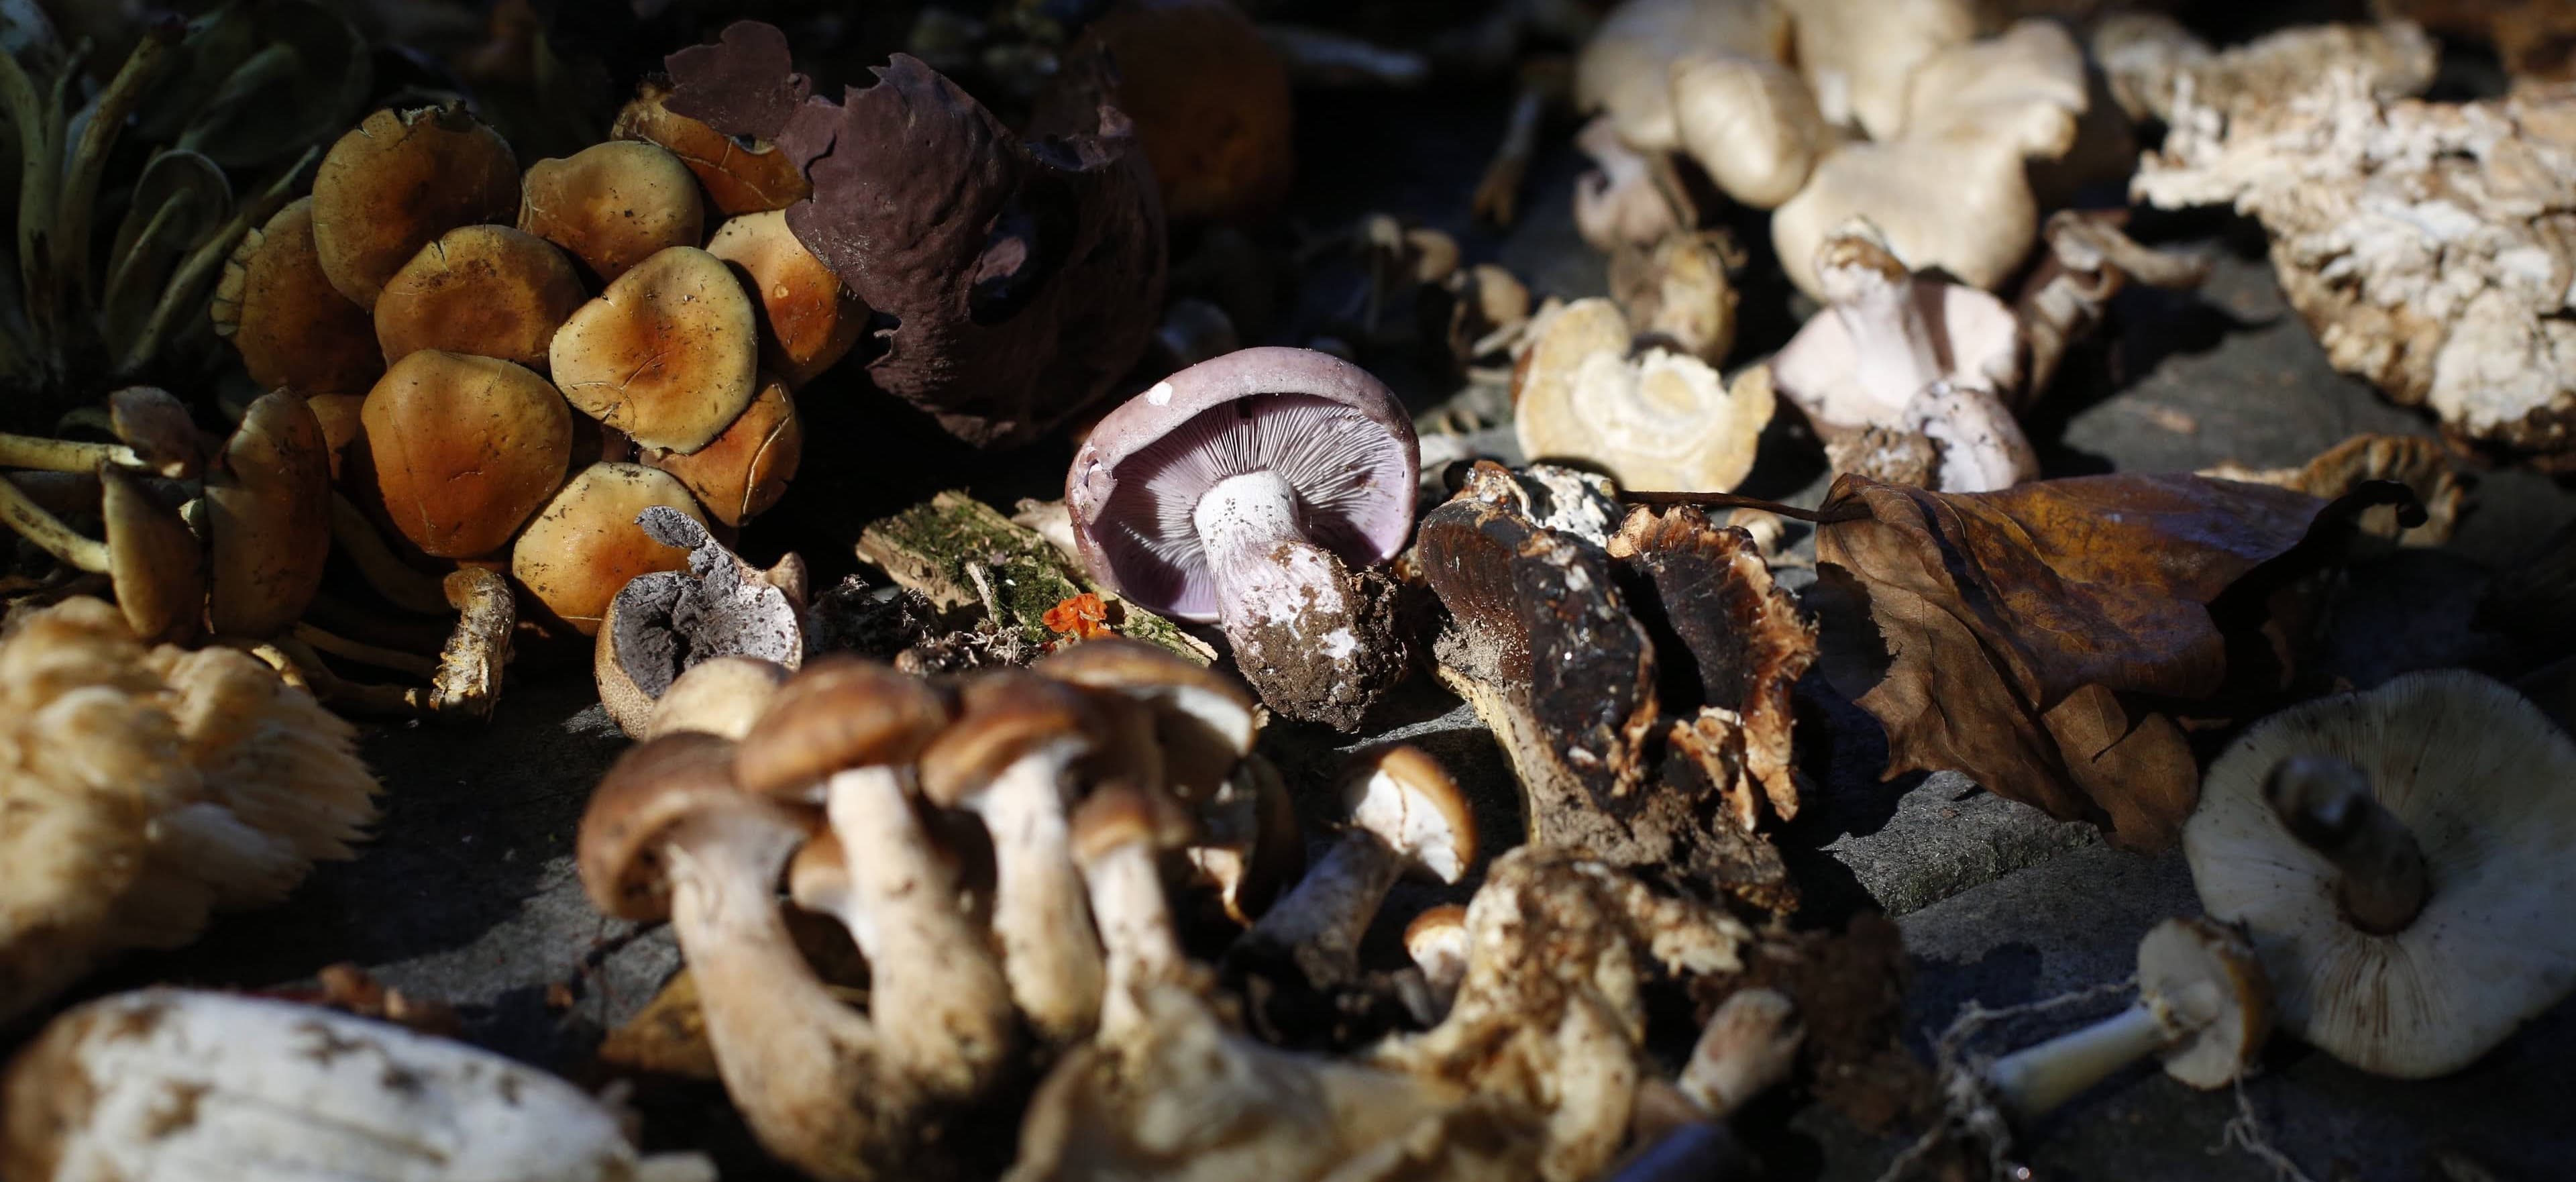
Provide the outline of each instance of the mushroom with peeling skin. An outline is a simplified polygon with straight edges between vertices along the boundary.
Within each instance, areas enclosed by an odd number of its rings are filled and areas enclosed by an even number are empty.
[[[1341,776],[1340,794],[1349,825],[1324,857],[1245,934],[1234,956],[1294,964],[1310,988],[1327,991],[1357,980],[1359,947],[1390,889],[1409,872],[1454,885],[1474,866],[1478,835],[1469,801],[1437,760],[1412,745],[1395,744],[1354,757]]]
[[[751,300],[723,260],[693,246],[667,248],[636,264],[568,318],[549,344],[552,375],[567,402],[646,447],[692,452],[708,444],[734,422],[755,397],[758,331]]]
[[[509,145],[456,102],[444,106],[404,110],[380,109],[340,138],[323,158],[314,177],[311,222],[316,261],[334,288],[360,308],[372,311],[382,287],[423,248],[451,229],[480,222],[507,222],[516,210],[521,183]]]
[[[601,701],[613,721],[630,737],[646,738],[657,701],[697,664],[725,657],[754,657],[793,671],[801,665],[805,651],[800,600],[710,536],[702,522],[669,506],[655,505],[640,512],[634,524],[654,543],[688,552],[686,569],[648,571],[629,580],[612,598],[594,638],[594,675]]]
[[[592,145],[568,157],[542,160],[526,169],[516,229],[551,242],[582,261],[601,283],[612,282],[644,258],[672,246],[697,246],[703,241],[704,209],[697,182],[679,158],[662,146],[642,140],[615,139]]]
[[[566,1081],[473,1046],[313,1006],[209,992],[156,988],[102,998],[58,1017],[19,1055],[0,1084],[0,1168],[22,1182],[70,1182],[111,1177],[132,1182],[173,1182],[243,1174],[446,1182],[714,1182],[715,1166],[699,1154],[642,1155],[628,1138],[621,1115]]]
[[[635,464],[597,463],[572,477],[521,532],[511,550],[510,573],[544,608],[586,637],[596,634],[618,592],[637,576],[656,571],[676,571],[689,566],[689,550],[658,541],[635,522],[646,509],[661,506],[703,521],[699,507],[677,479],[659,470]]]
[[[572,414],[550,383],[532,370],[505,360],[425,349],[400,358],[368,394],[359,412],[375,499],[397,531],[424,554],[446,558],[474,558],[498,552],[562,486],[572,451]]]
[[[1271,707],[1290,716],[1349,729],[1406,672],[1407,654],[1392,625],[1392,585],[1375,568],[1400,550],[1410,529],[1419,453],[1411,424],[1384,386],[1353,364],[1309,350],[1269,347],[1239,351],[1184,370],[1114,410],[1094,428],[1068,471],[1067,499],[1085,564],[1098,581],[1151,610],[1223,624],[1239,668]]]
[[[2254,724],[2210,766],[2182,840],[2201,900],[2212,916],[2244,926],[2277,992],[2279,1020],[2289,1032],[2363,1071],[2403,1078],[2430,1078],[2465,1067],[2576,988],[2576,961],[2558,903],[2576,883],[2564,851],[2576,836],[2576,745],[2541,711],[2507,687],[2476,674],[2444,670],[2403,675],[2372,691],[2316,699]]]
[[[388,366],[419,350],[432,349],[497,358],[544,372],[549,365],[549,344],[560,328],[586,298],[568,256],[548,241],[506,226],[478,224],[453,228],[425,246],[384,282],[373,309],[375,332]]]
[[[2246,1071],[2270,1031],[2270,986],[2252,948],[2240,933],[2206,919],[2167,919],[2149,931],[2140,944],[2138,958],[2139,1001],[2112,1018],[1986,1063],[1981,1078],[2010,1113],[2023,1120],[2035,1119],[2149,1053],[2161,1058],[2167,1075],[2203,1091],[2229,1085]]]

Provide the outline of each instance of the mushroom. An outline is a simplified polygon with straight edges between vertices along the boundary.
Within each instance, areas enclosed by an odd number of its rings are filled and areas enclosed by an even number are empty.
[[[2203,1091],[2229,1085],[2245,1073],[2269,1032],[2270,987],[2252,949],[2239,933],[2207,919],[2168,919],[2155,926],[2139,943],[2137,1002],[2111,1018],[1989,1062],[1980,1075],[2008,1112],[2023,1120],[2036,1119],[2146,1054],[2158,1055],[2168,1076]]]
[[[1419,455],[1411,423],[1383,385],[1349,362],[1308,350],[1268,347],[1240,351],[1183,370],[1114,410],[1093,429],[1069,470],[1066,493],[1084,563],[1098,581],[1150,610],[1222,624],[1242,672],[1271,707],[1289,716],[1349,729],[1406,670],[1407,656],[1393,628],[1391,586],[1374,567],[1400,550],[1409,531]]]
[[[397,360],[365,398],[360,415],[374,497],[395,529],[421,552],[439,558],[474,558],[498,552],[563,484],[572,449],[572,417],[562,398],[542,376],[507,360],[423,348]]]
[[[186,406],[164,389],[148,386],[129,386],[111,392],[107,398],[111,430],[133,451],[140,466],[164,478],[183,481],[199,479],[208,456],[207,440],[197,430]]]
[[[657,144],[679,159],[696,177],[705,190],[707,206],[720,215],[733,216],[784,209],[810,196],[811,188],[799,163],[767,141],[725,135],[698,120],[669,111],[670,86],[650,79],[639,86],[638,95],[621,109],[609,133],[618,140],[639,140]]]
[[[648,256],[671,246],[698,246],[704,239],[704,212],[698,184],[688,168],[670,150],[643,140],[614,139],[587,147],[569,157],[540,160],[525,172],[516,228],[552,243],[580,260],[602,284],[613,281]]]
[[[1677,1090],[1692,1102],[1705,1119],[1724,1121],[1755,1096],[1784,1080],[1795,1066],[1806,1033],[1790,997],[1770,988],[1745,988],[1730,994],[1709,1018],[1676,1082]]]
[[[1513,424],[1523,452],[1534,459],[1579,461],[1602,468],[1624,488],[1639,491],[1719,492],[1733,490],[1752,470],[1761,434],[1776,409],[1767,374],[1751,369],[1730,388],[1708,364],[1689,354],[1652,346],[1633,361],[1626,356],[1625,320],[1607,300],[1579,300],[1537,327],[1537,341],[1521,368]],[[1622,339],[1616,348],[1599,348],[1615,335]]]
[[[1670,72],[1671,101],[1680,145],[1726,195],[1747,206],[1772,210],[1789,200],[1804,186],[1818,159],[1834,150],[1840,138],[1818,109],[1815,95],[1791,68],[1774,59],[1727,53],[1694,52],[1675,61]]]
[[[289,389],[308,394],[351,394],[363,392],[384,370],[368,312],[341,295],[321,269],[314,242],[312,197],[288,202],[263,225],[245,233],[228,260],[211,305],[216,333],[230,340],[253,382],[261,389]]]
[[[1972,287],[1911,275],[1873,225],[1857,220],[1840,228],[1819,247],[1815,265],[1829,308],[1812,317],[1770,363],[1772,382],[1835,444],[1867,461],[1870,452],[1849,445],[1874,430],[1904,439],[1919,437],[1928,459],[1915,462],[1934,487],[1949,491],[1988,491],[2037,476],[2037,457],[2001,395],[2019,387],[2021,338],[2013,312],[1999,300]],[[1902,476],[1885,465],[1846,462],[1846,468]]]
[[[1975,6],[1966,0],[1783,0],[1795,27],[1795,56],[1827,124],[1860,128],[1873,140],[1889,140],[1913,123],[1913,80],[1937,55],[1969,43],[1978,28]]]
[[[432,716],[487,720],[498,699],[518,619],[515,594],[503,574],[481,566],[467,565],[448,573],[440,582],[445,604],[457,613],[457,621],[440,653],[427,704]]]
[[[195,636],[206,608],[206,556],[204,546],[176,511],[161,504],[128,471],[104,464],[95,473],[101,488],[99,511],[106,525],[104,542],[81,535],[45,509],[13,482],[0,479],[0,521],[71,569],[108,576],[118,606],[134,635],[148,641],[185,641]]]
[[[1416,915],[1403,932],[1407,954],[1421,972],[1434,998],[1435,1017],[1447,1012],[1465,975],[1471,946],[1464,907],[1455,903],[1433,906]]]
[[[155,1182],[244,1175],[403,1179],[427,1182],[714,1182],[714,1164],[697,1154],[642,1155],[630,1140],[626,1118],[565,1080],[479,1048],[315,1006],[211,992],[157,988],[104,997],[59,1016],[21,1052],[0,1084],[0,1119],[11,1134],[1,1155],[21,1182],[111,1178]]]
[[[567,255],[545,240],[503,225],[469,225],[450,230],[425,246],[384,283],[373,309],[375,332],[389,366],[417,350],[432,349],[497,358],[541,371],[549,364],[548,346],[555,334],[586,296]]]
[[[1464,794],[1435,759],[1414,746],[1395,743],[1354,756],[1341,775],[1340,792],[1347,827],[1325,856],[1246,933],[1236,953],[1256,960],[1292,963],[1310,987],[1324,991],[1348,985],[1358,978],[1359,947],[1386,896],[1399,879],[1409,873],[1453,885],[1474,865],[1477,852],[1476,822]]]
[[[207,619],[218,636],[261,638],[279,634],[300,617],[318,592],[330,546],[328,454],[319,420],[298,394],[280,391],[253,400],[207,478],[205,496],[210,553]]]
[[[594,643],[594,673],[602,704],[619,727],[631,737],[647,738],[657,702],[697,664],[728,657],[753,657],[792,671],[801,665],[805,649],[801,620],[802,594],[780,586],[768,573],[750,565],[710,536],[702,522],[674,508],[657,504],[640,512],[634,524],[652,543],[688,552],[686,569],[647,571],[627,581],[611,598]]]
[[[311,222],[316,262],[333,287],[350,301],[371,312],[384,285],[425,247],[449,230],[476,222],[507,222],[518,201],[519,173],[508,144],[456,102],[435,107],[376,111],[338,140],[323,158],[314,177]]]
[[[681,570],[689,565],[689,550],[657,540],[635,522],[646,509],[661,505],[703,522],[698,506],[677,479],[656,469],[627,463],[597,463],[572,477],[523,530],[511,550],[511,575],[550,612],[584,636],[595,636],[613,599],[633,578],[650,572]]]
[[[2576,883],[2576,870],[2561,854],[2576,817],[2566,785],[2576,782],[2576,744],[2533,704],[2497,682],[2465,671],[2432,671],[2401,676],[2370,692],[2341,694],[2301,704],[2249,727],[2210,767],[2182,839],[2201,900],[2212,917],[2244,926],[2278,994],[2279,1021],[2298,1037],[2367,1072],[2403,1078],[2435,1077],[2465,1067],[2576,987],[2558,900]]]
[[[759,391],[739,416],[715,439],[692,453],[645,448],[638,460],[676,476],[719,522],[738,528],[782,499],[801,462],[804,436],[791,388],[773,376],[759,380]]]
[[[1102,727],[1096,711],[1078,690],[1053,680],[1015,671],[997,671],[970,680],[961,691],[959,718],[919,755],[919,771],[923,795],[941,807],[967,809],[981,818],[993,841],[995,874],[992,921],[1013,998],[1033,1029],[1048,1043],[1067,1044],[1089,1033],[1098,1019],[1104,990],[1104,965],[1069,836],[1073,764],[1091,752]]]
[[[740,416],[756,395],[757,327],[750,299],[722,260],[693,246],[671,247],[646,258],[610,283],[602,295],[575,311],[551,340],[553,379],[573,407],[645,446],[692,453],[712,441]]]
[[[1613,294],[1640,334],[1715,366],[1722,363],[1734,345],[1738,297],[1728,281],[1729,264],[1742,265],[1740,256],[1722,234],[1676,233],[1645,248],[1626,246],[1612,253],[1609,282]]]
[[[772,798],[822,801],[842,854],[847,889],[846,923],[871,965],[871,1003],[885,1066],[936,1097],[962,1100],[979,1095],[993,1084],[1013,1048],[1012,996],[1001,971],[959,906],[955,877],[917,813],[908,769],[950,724],[955,700],[927,682],[855,657],[822,659],[782,687],[735,754],[734,778],[744,791]]]
[[[1668,152],[1681,148],[1684,134],[1677,120],[1671,80],[1676,63],[1695,55],[1730,55],[1754,61],[1781,62],[1791,60],[1791,6],[1769,0],[1625,0],[1602,21],[1585,44],[1576,63],[1575,96],[1578,109],[1607,111],[1618,139],[1639,152]]]
[[[1158,811],[1147,795],[1152,789],[1130,783],[1101,785],[1076,808],[1069,823],[1073,856],[1084,878],[1090,907],[1104,947],[1104,991],[1098,1037],[1113,1042],[1124,1039],[1144,1020],[1142,994],[1159,985],[1189,983],[1191,965],[1182,949],[1158,871],[1157,848],[1163,834]]]
[[[1032,664],[1031,671],[1058,680],[1135,699],[1152,708],[1155,745],[1162,761],[1162,781],[1186,802],[1204,802],[1215,796],[1240,762],[1251,754],[1258,725],[1255,700],[1238,682],[1158,646],[1113,635],[1066,647]]]
[[[1941,268],[1970,286],[1992,290],[2016,272],[2035,239],[2039,217],[2025,162],[2065,155],[2087,101],[2083,54],[2061,26],[2044,20],[2025,20],[1999,37],[1949,48],[1914,69],[1901,133],[1875,142],[1848,144],[1821,160],[1799,194],[1778,207],[1771,222],[1775,252],[1795,284],[1813,298],[1827,299],[1817,262],[1826,240],[1853,217],[1866,218],[1884,232],[1893,252],[1917,269]],[[1857,14],[1875,9],[1844,3]]]
[[[707,659],[685,669],[653,704],[641,737],[649,739],[666,734],[695,731],[739,741],[766,710],[792,671],[778,662],[755,657],[728,655]]]
[[[1589,122],[1575,137],[1575,145],[1597,166],[1578,177],[1574,198],[1574,219],[1581,238],[1595,249],[1610,253],[1624,245],[1655,243],[1696,221],[1695,215],[1687,215],[1657,169],[1656,158],[1642,154],[1622,140],[1614,120],[1606,115]]]
[[[1212,889],[1224,919],[1238,928],[1250,926],[1305,869],[1305,847],[1293,801],[1279,772],[1267,759],[1255,754],[1244,757],[1212,795],[1194,809],[1199,830],[1183,853],[1192,881]]]
[[[2024,283],[2014,309],[2029,351],[2028,372],[2015,408],[2020,409],[2044,396],[2069,346],[2097,329],[2113,299],[2132,282],[2173,291],[2197,287],[2211,274],[2208,259],[2156,250],[2131,240],[2122,230],[2129,219],[2127,210],[2081,211],[2068,209],[2052,214],[2041,233],[2048,252]]]
[[[742,214],[724,222],[706,244],[706,252],[740,269],[746,286],[757,298],[762,366],[780,376],[791,390],[803,386],[846,356],[870,326],[870,310],[846,289],[839,277],[797,239],[781,211]]]
[[[684,732],[650,740],[629,750],[603,777],[584,814],[576,860],[593,906],[612,917],[641,921],[668,918],[699,989],[702,1012],[725,1089],[765,1150],[806,1173],[838,1182],[908,1176],[915,1165],[924,1099],[915,1083],[888,1067],[884,1032],[843,1004],[817,976],[787,930],[776,898],[777,884],[808,829],[790,810],[733,786],[735,744],[708,734]]]

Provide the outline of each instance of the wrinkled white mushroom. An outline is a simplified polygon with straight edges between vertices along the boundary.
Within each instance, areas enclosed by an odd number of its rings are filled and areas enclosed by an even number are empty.
[[[1804,185],[1817,160],[1840,143],[1840,135],[1827,123],[1806,83],[1789,67],[1774,60],[1735,54],[1702,53],[1676,61],[1671,70],[1672,103],[1682,147],[1728,197],[1753,208],[1775,208],[1792,197]]]
[[[1910,102],[1909,85],[1916,71],[1941,52],[1969,42],[1976,32],[1976,14],[1971,0],[1786,0],[1794,20],[1796,57],[1827,123],[1857,128],[1878,140],[1893,138],[1907,123]]]
[[[1596,298],[1570,303],[1535,326],[1532,347],[1520,365],[1514,424],[1523,453],[1534,459],[1576,460],[1602,468],[1624,488],[1664,491],[1730,491],[1751,471],[1762,432],[1775,411],[1771,388],[1757,367],[1729,387],[1709,365],[1689,355],[1652,347],[1635,359],[1628,357],[1628,322],[1615,304]]]
[[[481,1049],[317,1007],[207,992],[155,989],[113,996],[65,1013],[18,1056],[0,1090],[0,1160],[14,1182],[198,1182],[213,1178],[330,1179],[351,1182],[713,1182],[714,1165],[698,1155],[641,1156],[625,1135],[619,1115],[561,1079]]]
[[[1575,97],[1580,109],[1606,111],[1619,139],[1637,151],[1669,152],[1684,146],[1676,119],[1670,77],[1674,64],[1689,56],[1730,55],[1758,61],[1785,62],[1791,53],[1791,28],[1787,12],[1773,0],[1626,0],[1601,21],[1576,62]]]

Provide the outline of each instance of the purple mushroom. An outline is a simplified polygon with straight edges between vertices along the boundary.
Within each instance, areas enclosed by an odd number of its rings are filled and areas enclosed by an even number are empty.
[[[1067,474],[1067,500],[1080,553],[1095,578],[1143,607],[1192,620],[1220,622],[1244,676],[1274,710],[1290,717],[1354,730],[1366,709],[1405,672],[1408,657],[1393,621],[1393,583],[1375,568],[1400,551],[1411,530],[1420,454],[1412,424],[1385,386],[1356,366],[1327,354],[1298,348],[1262,347],[1233,352],[1182,370],[1109,413],[1095,426]]]

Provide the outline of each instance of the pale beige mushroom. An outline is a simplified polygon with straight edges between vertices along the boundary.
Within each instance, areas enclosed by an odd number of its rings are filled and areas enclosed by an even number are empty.
[[[1671,95],[1681,146],[1728,197],[1753,208],[1774,209],[1794,196],[1805,184],[1817,160],[1834,149],[1841,137],[1819,111],[1813,93],[1793,69],[1775,60],[1736,54],[1706,53],[1682,58],[1670,68]]]
[[[541,160],[525,172],[517,228],[547,240],[580,259],[603,282],[612,282],[641,260],[667,247],[700,245],[705,214],[699,188],[689,169],[671,152],[649,141],[620,139],[595,144],[566,158]]]
[[[1940,54],[1971,41],[1978,25],[1972,0],[1783,0],[1794,21],[1796,59],[1826,123],[1859,129],[1875,140],[1893,139],[1907,123],[1913,103],[1910,87],[1919,68]]]
[[[1693,357],[1655,347],[1632,361],[1618,352],[1595,352],[1581,359],[1569,374],[1532,375],[1515,410],[1514,426],[1524,453],[1534,459],[1581,460],[1610,474],[1623,488],[1641,491],[1730,492],[1751,471],[1762,432],[1776,407],[1767,372],[1756,366],[1728,386],[1713,368]]]

